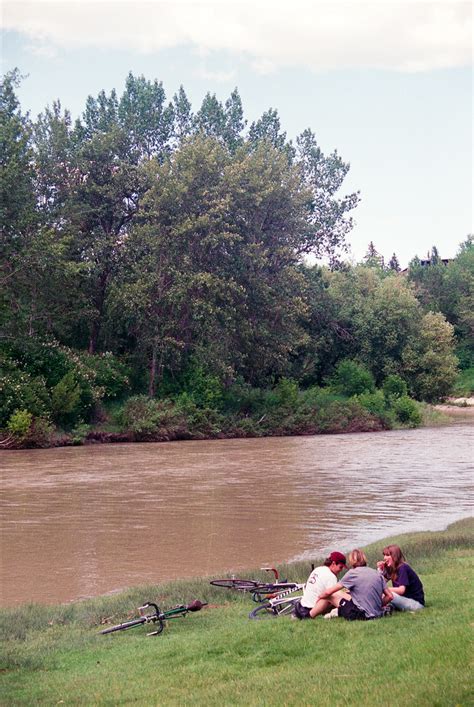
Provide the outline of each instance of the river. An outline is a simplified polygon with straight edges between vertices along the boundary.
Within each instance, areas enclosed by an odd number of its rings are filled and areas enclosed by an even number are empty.
[[[209,575],[295,559],[316,559],[330,549],[346,550],[392,534],[420,529],[439,529],[472,512],[473,426],[468,424],[456,424],[444,427],[359,434],[185,442],[105,445],[1,452],[2,482],[1,548],[2,552],[1,606],[11,606],[25,602],[58,603],[94,596],[140,584],[155,583],[175,578]]]

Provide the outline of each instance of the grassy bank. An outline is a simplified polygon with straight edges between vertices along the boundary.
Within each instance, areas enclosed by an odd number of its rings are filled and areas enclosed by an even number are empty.
[[[4,704],[59,704],[112,705],[133,703],[146,705],[167,704],[317,705],[354,704],[384,705],[394,700],[401,705],[468,705],[471,701],[468,666],[469,601],[472,597],[474,526],[473,519],[452,524],[446,531],[412,534],[390,539],[399,542],[424,581],[427,598],[426,610],[417,614],[398,614],[380,621],[352,624],[342,620],[297,622],[283,618],[268,622],[252,622],[246,617],[253,604],[247,598],[209,586],[206,579],[133,589],[123,594],[59,607],[24,606],[13,610],[3,610],[0,615],[3,650],[1,679]],[[157,600],[164,607],[195,598],[210,601],[209,608],[168,625],[161,636],[147,638],[143,627],[121,634],[97,635],[103,622],[115,623],[134,614],[134,608],[148,599]],[[298,563],[285,568],[291,578],[305,579],[309,569],[308,563]],[[366,548],[373,564],[384,542]]]

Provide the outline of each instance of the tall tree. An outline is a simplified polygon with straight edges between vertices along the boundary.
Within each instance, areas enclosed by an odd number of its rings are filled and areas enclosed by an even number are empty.
[[[256,121],[252,123],[249,129],[249,141],[255,146],[264,141],[269,143],[278,150],[284,150],[287,145],[286,132],[282,132],[278,112],[271,108],[268,111],[264,112],[262,116]]]
[[[395,253],[396,252],[394,252],[388,264],[388,268],[392,271],[396,272],[400,272],[401,269],[399,263],[398,259]]]
[[[191,105],[182,85],[179,90],[173,97],[174,126],[173,135],[178,144],[186,137],[191,135],[195,118],[192,113]]]
[[[118,116],[121,126],[128,137],[131,156],[136,162],[153,157],[163,160],[170,147],[170,141],[173,133],[174,109],[172,104],[166,105],[166,97],[162,83],[156,80],[152,82],[145,79],[144,76],[135,77],[130,72],[126,81],[125,89],[118,106]]]
[[[339,197],[336,194],[340,188],[349,170],[349,164],[343,162],[336,151],[326,157],[322,152],[318,145],[315,137],[311,130],[307,129],[297,139],[297,163],[301,170],[306,187],[310,189],[312,194],[310,219],[310,223],[313,234],[308,244],[310,250],[318,257],[325,255],[332,260],[337,256],[337,252],[346,248],[345,238],[352,227],[352,219],[349,215],[350,211],[356,207],[359,201],[358,192]]]

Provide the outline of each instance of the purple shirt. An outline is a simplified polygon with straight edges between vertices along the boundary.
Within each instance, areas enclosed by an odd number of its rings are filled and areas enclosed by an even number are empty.
[[[417,601],[424,606],[425,602],[423,586],[418,576],[412,568],[406,563],[402,563],[397,570],[397,579],[392,582],[394,587],[404,586],[405,590],[404,597]]]

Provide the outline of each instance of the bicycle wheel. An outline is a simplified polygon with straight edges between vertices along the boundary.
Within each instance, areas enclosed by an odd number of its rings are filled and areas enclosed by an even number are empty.
[[[269,602],[264,604],[262,604],[254,609],[249,613],[249,619],[254,619],[258,620],[276,618],[278,617],[278,614]]]
[[[258,587],[259,583],[257,581],[244,579],[226,578],[228,579],[219,579],[210,581],[210,584],[214,586],[238,590],[241,591],[250,591],[254,590]]]
[[[99,632],[103,635],[118,631],[127,630],[136,627],[145,623],[145,619],[143,618],[138,619],[127,622],[107,628]]]

